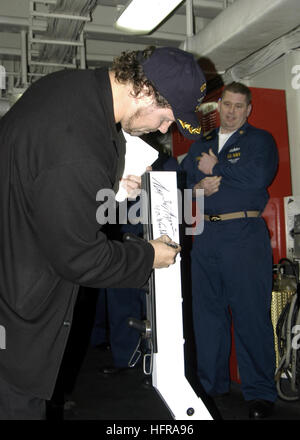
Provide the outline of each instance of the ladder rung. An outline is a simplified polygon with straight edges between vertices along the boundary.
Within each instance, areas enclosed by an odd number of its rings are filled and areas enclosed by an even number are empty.
[[[47,4],[51,4],[56,5],[57,1],[58,0],[33,0],[33,3],[38,3]]]
[[[79,16],[68,14],[51,13],[34,11],[32,13],[31,11],[31,16],[36,17],[47,17],[75,20],[86,21],[90,21],[90,17],[83,16]]]
[[[41,44],[52,44],[59,45],[76,46],[80,47],[84,46],[84,44],[83,42],[79,42],[63,40],[56,40],[46,39],[30,38],[29,41],[29,43],[36,44],[34,43]]]
[[[61,63],[57,63],[53,62],[54,63],[48,62],[43,62],[31,61],[27,63],[30,65],[45,66],[58,67],[62,67],[73,68],[77,66],[75,64],[65,63],[66,64]]]

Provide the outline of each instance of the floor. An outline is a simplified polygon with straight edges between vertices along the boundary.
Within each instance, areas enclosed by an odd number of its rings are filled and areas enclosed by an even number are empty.
[[[154,388],[149,383],[141,368],[126,370],[120,374],[108,377],[100,373],[100,368],[111,363],[111,355],[109,349],[90,347],[84,360],[73,392],[69,399],[64,412],[64,420],[96,420],[101,421],[124,420],[146,421],[155,420],[161,421],[166,420],[173,420],[169,411]],[[247,408],[243,399],[239,383],[233,383],[230,395],[211,401],[205,395],[201,396],[214,420],[228,420],[235,421],[248,420]],[[285,401],[279,398],[276,403],[274,415],[267,420],[300,420],[300,401]],[[50,413],[49,419],[55,420],[56,416]]]

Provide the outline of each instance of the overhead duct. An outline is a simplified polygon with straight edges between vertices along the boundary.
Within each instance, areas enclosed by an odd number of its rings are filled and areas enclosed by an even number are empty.
[[[214,65],[217,71],[222,72],[259,49],[265,46],[274,40],[287,33],[299,25],[300,8],[300,4],[299,0],[238,0],[224,10],[201,31],[196,35],[188,39],[188,50],[198,56],[209,58]],[[183,48],[187,47],[187,42],[185,42],[179,47]]]
[[[227,70],[223,76],[224,83],[228,83],[232,81],[240,81],[244,79],[249,79],[253,75],[262,70],[287,53],[296,50],[300,47],[300,25],[298,28],[274,41],[267,46],[256,52]]]

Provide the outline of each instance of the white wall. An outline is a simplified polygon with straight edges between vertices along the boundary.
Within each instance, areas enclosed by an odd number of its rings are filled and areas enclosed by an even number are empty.
[[[290,154],[291,164],[292,186],[293,195],[300,195],[300,50],[288,53],[278,60],[271,66],[258,73],[248,80],[244,81],[248,86],[257,87],[279,89],[285,90],[286,94],[287,113],[289,134]]]

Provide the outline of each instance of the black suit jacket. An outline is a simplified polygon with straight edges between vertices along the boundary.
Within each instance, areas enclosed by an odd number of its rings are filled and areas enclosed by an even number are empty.
[[[152,246],[145,242],[120,242],[108,240],[96,218],[99,203],[96,196],[100,189],[116,189],[124,167],[125,141],[121,131],[114,121],[112,94],[107,69],[62,71],[47,76],[35,82],[5,116],[0,121],[0,324],[6,331],[6,349],[0,349],[0,376],[20,391],[47,399],[51,396],[69,332],[74,306],[79,285],[94,287],[140,287],[145,284],[151,272],[154,255]]]

